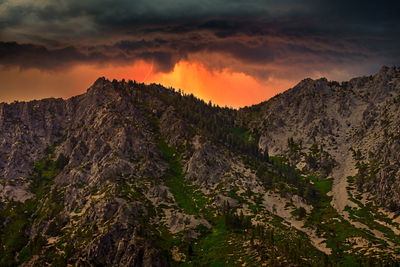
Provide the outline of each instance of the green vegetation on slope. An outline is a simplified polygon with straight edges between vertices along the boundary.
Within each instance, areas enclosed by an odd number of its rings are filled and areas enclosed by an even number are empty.
[[[197,239],[192,239],[182,242],[182,236],[170,234],[165,227],[160,227],[161,233],[160,237],[162,242],[156,242],[165,249],[171,258],[172,256],[170,252],[173,246],[178,247],[180,252],[185,254],[184,266],[240,266],[244,264],[251,266],[257,266],[266,261],[271,264],[287,262],[302,263],[318,262],[324,259],[323,254],[310,245],[309,241],[305,241],[306,237],[302,234],[298,236],[282,226],[280,219],[275,221],[273,228],[280,229],[274,235],[263,227],[254,227],[250,222],[251,217],[236,213],[236,209],[225,205],[221,210],[209,209],[207,197],[197,189],[199,188],[185,178],[181,168],[180,155],[176,148],[168,146],[164,140],[160,139],[157,144],[163,155],[163,160],[170,166],[165,177],[166,184],[169,188],[179,206],[185,213],[205,218],[213,225],[211,229],[203,228],[199,229],[201,236]],[[309,254],[309,259],[302,259],[303,254]],[[175,265],[180,264],[171,259],[171,264]],[[243,198],[231,196],[241,201]],[[292,242],[287,243],[289,236]]]
[[[163,154],[163,160],[168,164],[169,168],[166,174],[166,185],[168,186],[176,201],[186,214],[194,215],[205,214],[208,212],[206,208],[207,201],[204,196],[199,189],[199,187],[193,184],[185,179],[185,175],[182,170],[180,159],[180,155],[176,148],[168,146],[164,140],[160,139],[158,143],[158,147]]]
[[[25,201],[25,203],[13,202],[4,203],[0,209],[0,221],[6,220],[4,225],[0,230],[0,236],[1,244],[5,245],[0,247],[0,266],[15,266],[29,259],[40,251],[40,248],[47,243],[39,234],[33,238],[30,243],[28,228],[35,222],[48,218],[54,217],[62,208],[59,203],[55,198],[57,194],[49,189],[54,182],[54,179],[61,171],[68,162],[68,158],[61,154],[55,161],[54,156],[54,147],[50,147],[46,151],[47,155],[43,160],[35,162],[30,190],[34,195],[34,197]],[[45,202],[45,196],[53,195],[52,202]],[[14,260],[18,253],[18,261]]]

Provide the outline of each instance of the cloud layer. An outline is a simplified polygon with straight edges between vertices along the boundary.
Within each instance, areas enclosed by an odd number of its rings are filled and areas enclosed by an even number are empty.
[[[208,0],[204,1],[184,0],[163,1],[159,0],[114,0],[88,1],[68,0],[1,0],[0,5],[0,65],[10,68],[33,69],[48,71],[60,71],[84,64],[103,66],[129,66],[141,60],[153,63],[157,72],[166,73],[172,71],[179,61],[197,61],[211,70],[222,71],[227,68],[234,72],[243,73],[262,81],[274,78],[293,80],[320,74],[332,79],[345,79],[354,75],[371,73],[385,65],[400,64],[400,17],[397,13],[400,8],[399,1],[332,1],[304,0],[295,1],[229,0]]]

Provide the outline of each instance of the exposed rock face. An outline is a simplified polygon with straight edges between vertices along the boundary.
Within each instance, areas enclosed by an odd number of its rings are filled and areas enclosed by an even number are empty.
[[[399,141],[400,115],[400,68],[384,68],[375,76],[356,78],[341,84],[323,79],[316,80],[306,79],[290,90],[264,103],[237,111],[207,105],[192,96],[185,96],[161,86],[112,81],[100,78],[84,94],[66,100],[58,99],[0,104],[0,241],[5,245],[0,247],[0,265],[21,265],[28,266],[52,264],[59,266],[74,264],[81,266],[167,266],[172,263],[237,265],[243,255],[251,255],[249,265],[275,264],[278,259],[284,264],[315,264],[330,260],[332,264],[341,263],[328,258],[323,254],[346,255],[360,262],[371,261],[362,251],[369,255],[383,254],[394,260],[399,254],[398,237],[388,234],[377,223],[398,232],[397,214],[382,215],[367,223],[354,214],[361,203],[369,204],[367,197],[376,196],[375,205],[380,205],[387,210],[397,211],[400,204]],[[345,245],[361,251],[344,251]],[[285,243],[279,238],[274,239],[274,235],[285,237]],[[348,240],[360,240],[353,244]],[[217,257],[212,253],[219,250]]]
[[[306,79],[293,88],[256,107],[259,115],[254,117],[249,124],[251,128],[261,134],[259,145],[261,149],[268,146],[270,155],[278,155],[287,153],[288,138],[292,138],[295,142],[301,145],[306,152],[314,145],[322,146],[324,153],[320,162],[321,166],[314,166],[315,170],[334,165],[332,176],[335,180],[343,179],[343,173],[350,175],[357,175],[356,163],[378,161],[375,169],[367,172],[377,172],[364,180],[359,187],[378,195],[378,200],[383,204],[400,207],[399,187],[400,182],[398,158],[399,136],[398,132],[400,120],[399,114],[400,80],[400,67],[383,67],[379,73],[373,76],[357,78],[341,84],[323,79],[316,80]],[[352,164],[346,164],[349,158],[353,158],[353,151],[361,151],[358,160]],[[299,157],[297,161],[303,161],[308,164],[308,168],[313,168],[305,157]],[[244,115],[254,110],[250,109],[241,111]]]
[[[15,178],[26,177],[31,170],[33,161],[43,157],[45,148],[52,144],[63,136],[67,122],[69,118],[66,113],[67,107],[65,102],[61,99],[47,99],[39,101],[22,102],[11,104],[0,103],[0,148],[2,152],[0,156],[0,176],[13,179]]]
[[[187,164],[186,172],[189,179],[196,180],[197,183],[202,184],[206,184],[212,186],[220,182],[220,179],[227,170],[229,162],[228,162],[223,154],[215,147],[209,143],[205,143],[199,148],[195,151],[190,159]]]

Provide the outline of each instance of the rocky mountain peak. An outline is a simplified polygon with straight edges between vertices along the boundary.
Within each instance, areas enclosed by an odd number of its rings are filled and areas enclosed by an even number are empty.
[[[400,71],[400,67],[398,66],[390,66],[392,67],[386,66],[382,66],[378,73],[378,75],[382,74],[397,75]]]
[[[89,95],[94,95],[98,94],[102,95],[107,94],[112,94],[112,92],[116,89],[109,80],[104,77],[100,77],[88,88],[87,93]]]

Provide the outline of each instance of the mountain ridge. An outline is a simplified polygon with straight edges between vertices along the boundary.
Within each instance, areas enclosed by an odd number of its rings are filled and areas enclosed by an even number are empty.
[[[293,88],[265,102],[236,110],[214,106],[196,98],[155,84],[145,85],[130,81],[109,81],[101,77],[83,94],[65,100],[52,98],[39,101],[0,104],[0,147],[2,151],[0,162],[0,226],[2,266],[46,264],[67,265],[161,266],[185,264],[267,265],[390,264],[398,261],[399,253],[399,167],[398,139],[399,119],[400,67],[383,67],[377,75],[356,78],[340,84],[322,79],[305,79]]]

